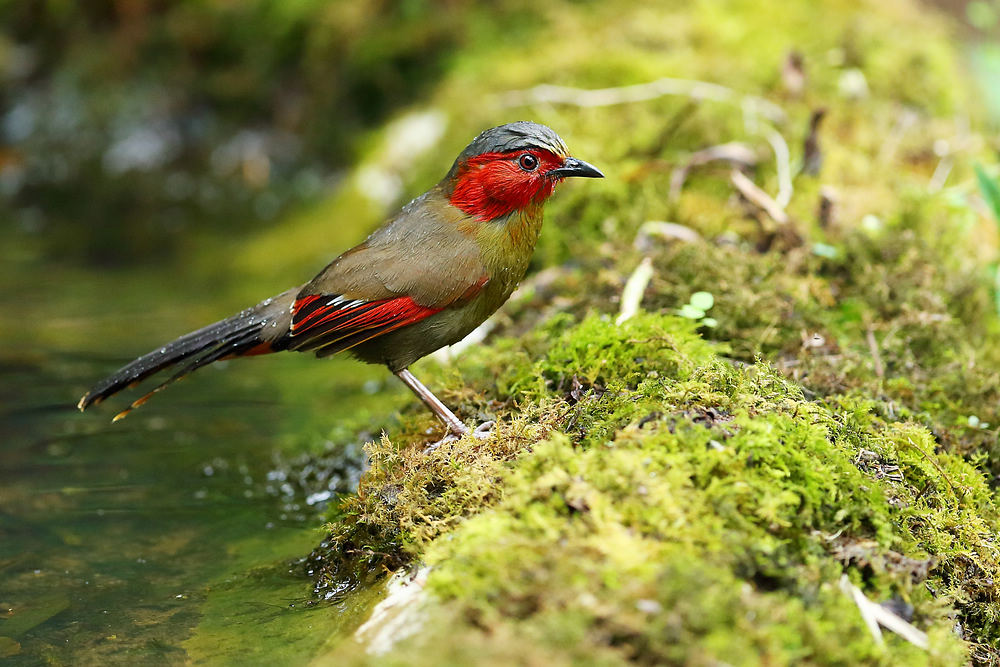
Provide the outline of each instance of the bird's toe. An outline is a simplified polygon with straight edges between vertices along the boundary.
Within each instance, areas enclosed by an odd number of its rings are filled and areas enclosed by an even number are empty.
[[[495,426],[495,421],[491,420],[479,425],[472,433],[473,437],[481,440],[489,438],[492,433]]]
[[[449,432],[441,439],[427,446],[423,451],[425,455],[433,452],[443,445],[456,442],[460,439],[461,436],[452,432]]]

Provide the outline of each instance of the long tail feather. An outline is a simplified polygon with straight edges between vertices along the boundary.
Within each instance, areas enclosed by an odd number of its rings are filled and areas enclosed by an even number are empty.
[[[242,339],[227,343],[220,344],[195,358],[154,388],[131,403],[129,407],[115,415],[112,421],[116,422],[124,418],[133,410],[141,406],[153,396],[175,382],[182,379],[195,370],[227,356],[240,356],[242,352],[260,346],[259,330],[253,329]]]
[[[158,372],[185,362],[181,369],[131,404],[129,408],[117,414],[113,420],[118,421],[167,386],[201,367],[225,357],[260,353],[287,331],[290,323],[291,305],[295,290],[289,291],[267,300],[232,317],[215,323],[181,337],[129,363],[96,385],[79,400],[78,407],[82,411],[129,387],[134,386]]]

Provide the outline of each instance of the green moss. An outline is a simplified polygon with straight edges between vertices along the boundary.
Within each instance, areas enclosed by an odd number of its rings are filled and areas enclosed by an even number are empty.
[[[1000,472],[1000,344],[986,266],[997,255],[993,224],[980,216],[964,185],[933,191],[927,184],[938,165],[932,143],[957,131],[947,116],[971,99],[944,24],[908,3],[830,3],[705,3],[684,9],[551,6],[545,18],[562,39],[539,43],[526,58],[519,43],[465,50],[435,95],[435,104],[451,113],[448,145],[404,175],[414,193],[448,166],[445,159],[480,127],[525,116],[557,127],[577,155],[601,165],[609,179],[564,186],[551,203],[536,260],[540,268],[500,315],[490,343],[471,349],[450,369],[426,362],[422,371],[466,420],[498,420],[494,437],[421,451],[439,428],[417,405],[402,421],[401,430],[367,446],[372,463],[359,488],[331,517],[330,540],[318,554],[326,583],[419,561],[431,566],[421,632],[378,659],[380,664],[467,664],[470,660],[537,663],[948,664],[995,659],[1000,646],[1000,553],[994,476]],[[800,162],[809,113],[820,105],[829,110],[821,135],[825,163],[819,177],[796,176],[788,224],[779,227],[734,197],[727,165],[693,169],[679,197],[670,197],[670,174],[696,150],[730,141],[745,141],[763,157],[748,173],[768,193],[778,189],[773,157],[761,129],[735,104],[672,97],[606,108],[556,106],[501,107],[498,92],[544,82],[597,87],[641,82],[665,75],[712,80],[781,105],[788,118],[773,124],[791,146],[793,166]],[[888,633],[886,648],[877,646],[839,582],[844,574],[872,599],[913,606],[913,623],[931,637],[927,653]],[[613,322],[625,279],[645,256],[655,270],[642,302],[646,312],[617,327]],[[791,48],[804,49],[810,84],[799,98],[782,91],[779,64]],[[671,220],[701,234],[702,242],[636,241],[637,231],[648,220]],[[674,315],[697,290],[713,294],[712,330]],[[847,100],[837,89],[848,68],[863,72],[871,95]],[[948,185],[971,177],[971,162],[957,157]],[[836,191],[832,217],[817,215],[820,192]],[[565,46],[570,43],[606,45],[606,56]],[[922,39],[889,40],[902,26]],[[366,659],[345,648],[340,658]],[[507,66],[493,73],[498,53]]]
[[[932,436],[918,425],[885,420],[875,415],[883,406],[852,399],[811,400],[767,365],[734,366],[720,359],[680,318],[646,315],[619,327],[597,316],[570,327],[559,317],[528,342],[549,347],[536,363],[501,355],[507,376],[499,379],[534,405],[485,444],[469,439],[426,455],[384,440],[371,446],[372,469],[334,527],[335,548],[347,552],[368,541],[366,556],[396,566],[418,555],[433,568],[427,585],[434,599],[427,633],[398,649],[400,657],[447,644],[456,663],[492,635],[529,637],[542,653],[566,651],[565,656],[599,655],[648,664],[695,659],[745,663],[749,655],[771,663],[883,661],[887,655],[873,644],[852,601],[836,587],[840,574],[848,571],[876,600],[897,597],[914,607],[915,622],[932,635],[934,662],[959,662],[967,649],[952,630],[956,610],[970,640],[995,643],[998,611],[994,581],[1000,574],[1000,555],[995,538],[999,518],[983,474],[959,456],[936,452]],[[894,660],[922,659],[925,654],[895,637],[889,647]],[[490,352],[484,351],[463,363],[478,366]],[[563,371],[576,369],[571,387]]]

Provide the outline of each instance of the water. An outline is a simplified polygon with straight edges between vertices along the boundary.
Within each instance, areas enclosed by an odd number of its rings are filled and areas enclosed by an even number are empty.
[[[200,371],[161,394],[121,423],[110,424],[110,417],[137,394],[80,415],[72,406],[88,385],[123,362],[181,333],[246,305],[222,289],[207,294],[198,276],[178,274],[174,265],[110,275],[56,266],[8,245],[0,272],[0,549],[0,656],[10,665],[56,664],[303,663],[346,638],[369,611],[373,592],[355,590],[321,603],[311,597],[311,583],[296,562],[322,539],[318,499],[352,490],[361,468],[364,430],[391,426],[393,412],[407,397],[384,370],[345,360],[323,361],[292,354],[238,361]],[[303,475],[302,461],[323,453],[323,458]]]

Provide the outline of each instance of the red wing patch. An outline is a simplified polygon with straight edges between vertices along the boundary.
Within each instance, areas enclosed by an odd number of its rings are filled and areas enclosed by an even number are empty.
[[[369,339],[417,322],[442,310],[418,305],[409,296],[372,301],[353,300],[337,295],[308,295],[297,300],[293,307],[293,319],[290,333],[292,342],[291,349],[304,350],[317,349],[336,344],[338,349],[346,349]]]

